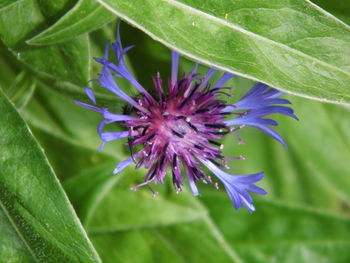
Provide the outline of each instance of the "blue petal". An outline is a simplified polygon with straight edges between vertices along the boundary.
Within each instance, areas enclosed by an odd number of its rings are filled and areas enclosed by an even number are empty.
[[[99,134],[102,141],[103,141],[98,150],[99,152],[102,150],[106,143],[107,142],[119,139],[128,137],[129,133],[128,131],[116,132],[101,132],[101,130]],[[98,129],[102,129],[100,126]],[[104,122],[102,120],[102,122],[100,124]]]
[[[144,111],[143,107],[142,107],[138,104],[130,97],[124,92],[120,89],[113,78],[113,77],[107,65],[102,68],[102,74],[100,74],[100,76],[99,80],[102,87],[107,89],[111,91],[124,100],[136,108],[137,108],[142,111]]]
[[[172,87],[174,86],[176,82],[178,77],[178,73],[179,57],[179,53],[175,52],[177,51],[172,51],[171,54],[172,59],[171,76],[171,83]]]
[[[130,157],[129,158],[117,164],[116,168],[114,169],[113,174],[115,174],[119,173],[125,169],[127,167],[133,162],[133,159],[134,158]]]
[[[230,105],[223,109],[224,112],[236,110],[240,110],[247,109],[245,110],[253,109],[257,109],[274,104],[290,104],[289,100],[283,99],[278,98],[284,94],[276,89],[270,88],[270,90],[267,84],[261,83],[257,83],[254,87],[249,90],[239,101],[231,105]]]
[[[129,133],[128,131],[124,131],[120,132],[102,132],[100,135],[101,139],[105,142],[107,142],[115,140],[122,138],[124,138],[128,137]]]
[[[89,88],[90,87],[85,87],[84,89],[86,94],[93,103],[96,104],[96,99],[94,94],[93,89]]]
[[[283,106],[269,106],[265,107],[262,107],[262,108],[249,111],[248,112],[247,117],[248,115],[256,117],[261,117],[266,116],[272,114],[280,114],[284,115],[289,116],[295,119],[299,119],[294,115],[294,111],[291,108]]]
[[[248,110],[236,118],[224,121],[228,125],[244,125],[256,127],[280,142],[284,146],[286,146],[282,138],[279,134],[269,127],[269,125],[274,126],[278,126],[277,122],[271,119],[265,119],[264,117],[273,114],[280,114],[288,116],[298,120],[298,119],[291,108],[285,106],[273,105],[276,104],[291,104],[288,100],[279,98],[283,93],[275,89],[269,88],[265,83],[258,83],[245,94],[241,100],[231,105],[229,105],[222,109],[222,112],[228,112],[242,110]]]
[[[210,79],[215,73],[217,70],[213,68],[212,68],[208,70],[207,73],[204,78],[198,89],[199,89],[199,90],[203,88]]]
[[[246,125],[251,126],[258,128],[259,129],[268,135],[272,137],[278,141],[285,147],[286,147],[286,144],[281,136],[275,131],[271,128],[267,126],[259,124],[260,123],[254,123]]]
[[[215,83],[213,87],[215,88],[220,87],[221,87],[229,80],[234,77],[234,75],[230,73],[226,73],[228,72],[224,73],[222,77],[216,82],[218,83]]]
[[[138,118],[134,116],[124,115],[111,113],[107,110],[109,109],[104,109],[102,114],[103,118],[114,121],[124,121],[137,119]]]
[[[85,103],[78,101],[74,100],[74,103],[79,106],[81,106],[94,111],[100,113],[102,113],[103,110],[99,108]]]
[[[189,178],[188,178],[191,190],[194,196],[199,196],[199,192],[197,187],[196,184],[193,179]]]
[[[243,175],[235,176],[227,173],[218,168],[217,166],[208,160],[204,160],[200,159],[201,162],[219,178],[222,182],[230,198],[233,203],[236,210],[244,206],[246,207],[249,212],[255,211],[255,207],[253,205],[253,198],[249,195],[248,191],[255,192],[259,194],[266,194],[266,192],[261,188],[253,184],[259,181],[263,178],[263,173],[259,173],[250,175]]]

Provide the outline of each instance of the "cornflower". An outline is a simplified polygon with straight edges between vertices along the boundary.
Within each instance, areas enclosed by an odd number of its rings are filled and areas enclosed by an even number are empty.
[[[243,159],[243,157],[227,158],[222,155],[223,145],[218,141],[230,133],[235,133],[239,130],[247,126],[251,126],[259,129],[275,139],[285,146],[285,142],[279,134],[269,126],[278,126],[276,121],[265,117],[271,114],[281,114],[297,119],[291,108],[277,104],[291,104],[288,100],[281,98],[283,93],[262,83],[258,83],[245,94],[241,99],[234,103],[229,103],[221,97],[232,95],[227,92],[232,89],[224,84],[234,76],[230,73],[224,73],[216,83],[210,85],[210,80],[217,70],[211,67],[203,78],[197,73],[198,63],[190,73],[178,76],[179,54],[172,50],[171,78],[166,83],[167,89],[163,88],[164,84],[158,72],[153,78],[155,96],[150,94],[134,77],[126,65],[124,56],[133,46],[123,48],[120,37],[118,24],[117,41],[111,45],[118,63],[112,63],[109,59],[110,42],[106,44],[104,58],[95,58],[96,61],[102,64],[102,71],[94,81],[99,82],[100,86],[110,91],[126,102],[129,106],[129,110],[120,114],[110,112],[109,108],[98,108],[93,90],[85,86],[85,91],[93,105],[75,101],[76,104],[101,114],[103,119],[98,125],[97,130],[102,142],[100,149],[108,142],[125,138],[128,142],[131,156],[117,165],[113,173],[118,174],[132,163],[136,163],[136,168],[145,167],[148,171],[144,178],[144,182],[130,189],[134,190],[147,185],[156,194],[149,185],[153,183],[164,183],[168,167],[170,167],[173,185],[177,194],[181,191],[186,177],[194,195],[198,197],[199,193],[196,183],[200,181],[211,184],[217,189],[219,184],[203,171],[204,166],[222,182],[236,210],[244,206],[250,212],[256,211],[249,191],[263,195],[267,192],[254,184],[264,177],[264,172],[246,175],[233,175],[223,171],[227,166],[227,159]],[[132,97],[123,91],[116,82],[114,78],[123,78],[129,81],[139,92],[138,96]],[[118,123],[125,130],[113,132],[104,131],[104,126],[112,123]]]

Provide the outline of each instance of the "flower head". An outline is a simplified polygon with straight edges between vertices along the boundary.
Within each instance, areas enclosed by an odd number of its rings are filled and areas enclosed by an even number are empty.
[[[117,165],[113,173],[117,174],[134,162],[137,168],[142,166],[148,169],[142,184],[132,187],[132,190],[151,183],[163,183],[169,166],[171,170],[173,184],[176,192],[180,192],[186,177],[194,195],[200,195],[196,183],[200,181],[213,184],[217,189],[218,184],[208,175],[203,171],[203,166],[208,168],[223,184],[236,209],[245,206],[250,213],[255,210],[252,199],[248,192],[254,192],[260,194],[267,194],[264,190],[253,184],[262,179],[263,173],[248,175],[232,175],[223,171],[227,167],[225,158],[222,154],[223,145],[218,140],[231,133],[235,133],[245,126],[253,126],[263,131],[285,145],[280,135],[269,126],[277,126],[277,121],[263,117],[274,113],[278,113],[296,118],[291,108],[284,106],[276,106],[276,104],[291,104],[288,100],[280,98],[282,93],[260,82],[254,87],[240,100],[232,104],[228,104],[222,97],[231,95],[226,91],[231,89],[224,84],[234,76],[229,73],[224,73],[220,79],[214,84],[209,83],[216,70],[211,68],[203,78],[196,73],[197,63],[192,72],[178,76],[179,53],[172,51],[172,66],[171,77],[165,86],[158,72],[153,78],[155,96],[151,95],[132,75],[125,63],[124,56],[132,47],[123,48],[118,29],[117,40],[112,46],[117,63],[112,63],[109,59],[109,52],[110,42],[106,45],[104,58],[94,59],[102,65],[102,71],[97,80],[102,87],[112,92],[130,105],[130,112],[121,114],[113,113],[107,108],[95,107],[97,103],[92,88],[85,87],[85,91],[93,105],[75,101],[78,105],[94,111],[100,113],[103,119],[99,124],[97,130],[102,141],[100,151],[107,142],[124,138],[128,141],[131,156]],[[117,77],[127,79],[139,92],[139,96],[131,97],[122,90],[116,82]],[[104,126],[116,122],[123,127],[125,131],[113,132],[104,131]],[[136,148],[142,148],[135,152]]]

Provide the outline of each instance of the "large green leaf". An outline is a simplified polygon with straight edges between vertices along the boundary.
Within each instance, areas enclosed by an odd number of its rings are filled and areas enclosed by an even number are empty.
[[[81,34],[89,32],[94,30],[98,28],[111,21],[114,17],[116,16],[93,0],[80,0],[76,5],[59,20],[53,25],[44,31],[27,41],[28,44],[37,45],[44,45],[62,42],[75,37]]]
[[[232,204],[223,193],[211,191],[213,192],[206,192],[203,198],[207,206],[214,221],[230,245],[235,247],[238,254],[246,263],[263,263],[267,262],[290,263],[309,263],[313,262],[334,263],[345,263],[350,261],[350,219],[346,217],[340,217],[330,213],[326,213],[310,208],[287,205],[282,202],[273,202],[256,200],[256,204],[260,209],[252,215],[247,213],[233,213],[231,209]]]
[[[98,0],[102,4],[121,17],[149,34],[155,39],[189,57],[215,67],[261,81],[281,90],[298,95],[321,100],[340,103],[350,103],[350,70],[349,66],[350,56],[350,32],[349,27],[308,1],[298,0],[291,1],[287,0],[260,1],[254,0],[207,1],[195,0],[140,0],[130,1]]]
[[[77,88],[75,85],[84,86],[89,78],[89,54],[88,39],[86,35],[78,37],[73,40],[60,44],[42,47],[35,47],[27,45],[25,41],[43,30],[63,12],[70,5],[72,1],[65,0],[55,1],[43,1],[29,0],[27,1],[17,1],[0,10],[0,38],[18,60],[22,62],[30,69],[37,73],[42,77],[51,80],[50,85],[55,85],[55,82],[61,82],[61,89],[66,86],[66,89],[75,91]]]
[[[87,237],[67,198],[47,161],[42,150],[32,136],[31,132],[11,104],[0,90],[0,146],[1,150],[0,167],[0,227],[1,231],[0,242],[1,246],[0,257],[0,262],[70,262],[100,262],[99,258]]]

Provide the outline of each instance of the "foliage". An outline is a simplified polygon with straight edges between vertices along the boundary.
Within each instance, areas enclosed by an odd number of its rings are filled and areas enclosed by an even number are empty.
[[[210,1],[188,0],[77,0],[40,1],[36,0],[5,0],[0,3],[0,206],[0,262],[204,262],[299,262],[345,263],[350,261],[350,124],[349,120],[350,88],[350,29],[345,23],[350,21],[349,9],[346,0],[317,1],[328,13],[309,1],[299,0],[216,0]],[[128,156],[127,146],[121,143],[110,144],[100,153],[95,152],[100,142],[95,129],[99,117],[73,104],[73,99],[85,100],[83,86],[101,70],[91,57],[102,57],[105,41],[115,39],[116,15],[137,28],[122,23],[121,34],[125,45],[137,45],[128,54],[128,63],[141,83],[146,87],[152,86],[152,77],[158,70],[164,78],[170,75],[170,51],[167,47],[175,49],[188,58],[181,58],[181,72],[187,72],[193,67],[193,60],[238,74],[230,83],[235,89],[246,90],[257,80],[287,92],[300,121],[279,118],[279,131],[287,142],[288,150],[260,132],[247,128],[240,133],[246,144],[238,145],[234,135],[223,141],[225,154],[231,156],[244,155],[248,159],[229,162],[233,173],[267,172],[262,184],[269,194],[261,197],[255,195],[257,212],[250,214],[245,211],[235,211],[223,188],[218,191],[200,184],[201,197],[194,197],[186,190],[177,196],[168,183],[158,187],[159,196],[154,198],[146,188],[132,193],[128,187],[142,181],[144,170],[127,169],[123,175],[111,175],[116,163]],[[124,105],[112,95],[100,89],[95,96],[102,104],[120,108]],[[135,93],[128,83],[122,83],[123,89]],[[206,68],[202,65],[198,71],[205,72]],[[318,101],[337,103],[326,104]]]

